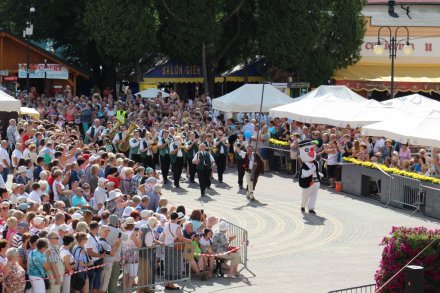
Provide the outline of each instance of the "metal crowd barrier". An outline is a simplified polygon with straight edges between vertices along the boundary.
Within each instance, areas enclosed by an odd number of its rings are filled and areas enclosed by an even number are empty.
[[[374,293],[376,288],[375,284],[370,284],[372,285],[367,285],[349,288],[331,291],[327,292],[330,293]]]
[[[421,211],[421,209],[424,204],[425,192],[419,180],[397,175],[393,175],[393,180],[391,180],[390,197],[387,206],[393,203],[397,203],[399,207],[407,207],[414,208],[413,214],[418,211]]]
[[[233,236],[235,235],[236,237],[230,244],[231,247],[239,247],[241,248],[237,251],[240,253],[240,263],[244,266],[239,270],[241,271],[245,269],[250,272],[254,277],[255,275],[253,272],[249,270],[247,263],[248,259],[248,246],[249,242],[248,237],[248,231],[226,220],[222,219],[221,220],[221,221],[226,223],[228,228],[227,236]]]
[[[194,249],[192,245],[187,243],[181,243],[183,250],[178,250],[171,246],[144,247],[125,251],[123,254],[124,264],[122,268],[123,276],[123,293],[137,291],[135,292],[153,291],[154,286],[159,285],[165,286],[168,282],[173,283],[183,283],[182,289],[190,282],[191,274],[191,269],[188,263],[188,259],[194,255]],[[127,286],[124,279],[129,276],[137,281],[135,286]],[[175,247],[181,244],[176,242]]]

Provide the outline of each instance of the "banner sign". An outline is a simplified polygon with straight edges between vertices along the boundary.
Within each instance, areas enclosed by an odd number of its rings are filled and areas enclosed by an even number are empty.
[[[379,91],[389,91],[391,84],[390,82],[374,81],[369,81],[347,80],[337,80],[335,85],[344,85],[349,88],[353,90],[358,91],[365,90],[370,91],[374,90]],[[433,92],[440,93],[440,83],[420,82],[395,82],[394,87],[395,92],[409,92],[416,92],[420,91],[425,92]]]
[[[63,79],[65,80],[69,78],[69,73],[68,68],[60,64],[29,64],[29,78],[37,78],[58,79]],[[28,78],[26,73],[27,69],[27,64],[21,62],[18,66],[18,78]],[[45,75],[46,72],[46,77]]]
[[[166,62],[168,63],[158,66],[144,74],[144,78],[174,78],[203,77],[201,67],[196,65],[191,65],[180,63],[170,62]]]

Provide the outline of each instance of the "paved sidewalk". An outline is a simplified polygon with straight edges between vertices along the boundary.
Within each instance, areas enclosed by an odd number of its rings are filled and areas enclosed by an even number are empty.
[[[440,222],[415,216],[411,217],[406,211],[388,208],[375,201],[332,192],[325,189],[320,190],[316,207],[317,215],[301,214],[299,206],[300,202],[300,187],[289,178],[271,173],[261,177],[258,182],[255,194],[257,201],[251,202],[247,201],[243,192],[238,192],[235,171],[225,175],[224,183],[220,184],[214,179],[213,189],[208,192],[209,196],[204,199],[200,198],[197,184],[182,183],[183,191],[176,192],[168,185],[164,193],[172,204],[183,204],[188,208],[187,213],[196,208],[203,208],[206,214],[219,216],[248,230],[250,243],[248,267],[256,276],[243,270],[244,279],[234,280],[223,278],[215,278],[205,282],[192,280],[193,289],[199,292],[305,292],[316,293],[374,283],[374,273],[378,265],[382,248],[378,246],[384,236],[388,234],[392,226],[414,226],[439,227]]]

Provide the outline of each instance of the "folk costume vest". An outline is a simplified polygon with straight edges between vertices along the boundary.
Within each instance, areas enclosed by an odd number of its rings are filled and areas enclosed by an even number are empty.
[[[211,161],[210,156],[208,152],[202,152],[204,153],[199,153],[197,154],[198,158],[200,161],[198,165],[196,167],[197,170],[207,170],[211,169]]]

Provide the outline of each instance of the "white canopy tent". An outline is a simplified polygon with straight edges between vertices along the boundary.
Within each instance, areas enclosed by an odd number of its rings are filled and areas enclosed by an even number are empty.
[[[345,86],[326,85],[322,85],[306,94],[295,99],[295,101],[308,100],[314,98],[319,98],[325,95],[330,94],[342,100],[347,101],[353,101],[355,102],[368,100],[351,90]]]
[[[171,96],[166,92],[158,89],[152,88],[148,88],[150,89],[144,90],[135,94],[136,95],[141,95],[142,98],[147,98],[152,99],[157,97],[158,93],[161,93],[162,95],[162,97],[167,97]]]
[[[417,145],[435,147],[440,147],[440,132],[438,128],[440,124],[440,110],[431,110],[433,111],[411,115],[407,115],[405,119],[400,119],[398,122],[393,119],[388,119],[384,121],[365,126],[362,129],[362,134],[369,136],[377,136],[390,138],[403,143],[408,143],[413,145]]]
[[[40,114],[36,109],[27,107],[21,107],[20,110],[20,115],[28,115],[32,117],[33,118],[38,120],[40,118]]]
[[[351,99],[341,98],[330,93],[327,93],[322,96],[310,97],[307,99],[296,100],[289,104],[274,108],[270,110],[270,116],[286,117],[292,119],[306,123],[326,124],[338,127],[358,127],[380,121],[385,117],[397,114],[387,107],[374,100],[369,100],[364,98],[360,99],[359,98]]]
[[[20,100],[18,100],[4,92],[0,90],[0,111],[5,112],[20,112],[21,104]]]
[[[430,112],[433,110],[440,110],[440,102],[426,97],[422,95],[418,94],[410,95],[393,99],[387,100],[382,102],[382,104],[388,107],[391,107],[398,111],[403,111],[407,113],[419,114],[422,112]]]
[[[292,102],[292,98],[286,95],[270,84],[246,84],[241,87],[227,94],[213,100],[212,105],[213,108],[224,112],[260,112],[260,104],[264,85],[264,91],[262,108],[262,112],[269,112],[269,109]]]

